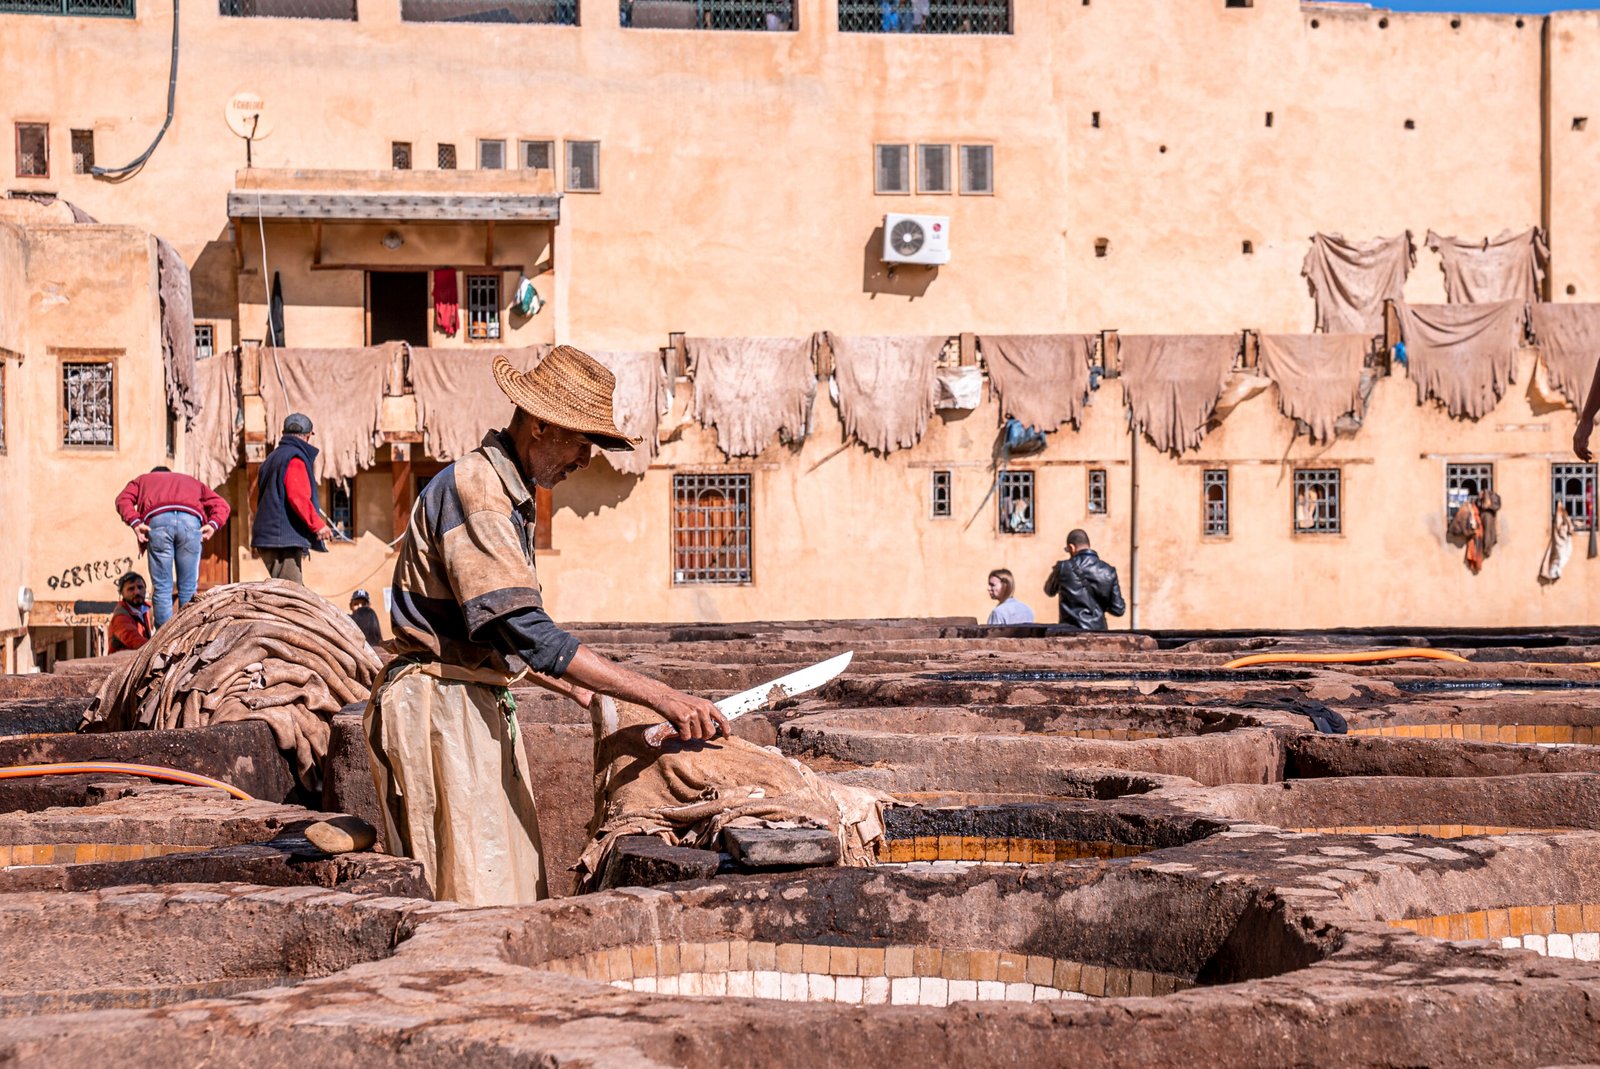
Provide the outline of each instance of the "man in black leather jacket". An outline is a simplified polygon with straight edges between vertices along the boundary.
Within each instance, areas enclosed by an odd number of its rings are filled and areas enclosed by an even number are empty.
[[[1059,598],[1059,622],[1095,632],[1107,630],[1106,613],[1121,617],[1126,609],[1115,568],[1101,560],[1091,547],[1088,535],[1082,529],[1074,529],[1068,536],[1066,548],[1070,557],[1055,564],[1044,586],[1044,593]]]

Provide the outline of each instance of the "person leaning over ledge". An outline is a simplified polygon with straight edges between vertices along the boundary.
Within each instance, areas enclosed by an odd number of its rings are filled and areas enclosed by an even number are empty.
[[[326,542],[334,538],[334,530],[323,520],[316,505],[315,462],[319,452],[308,440],[314,433],[310,418],[295,412],[285,418],[278,445],[263,461],[258,476],[257,510],[252,528],[251,544],[266,565],[270,577],[304,584],[302,562],[311,548],[326,552]]]
[[[599,656],[555,624],[544,609],[532,549],[535,504],[531,487],[552,488],[588,464],[594,447],[620,452],[636,445],[614,425],[612,374],[586,354],[565,344],[552,350],[532,372],[520,373],[501,355],[492,362],[496,383],[517,407],[509,427],[488,432],[479,447],[433,477],[414,505],[392,581],[391,621],[396,655],[372,695],[365,717],[365,732],[389,850],[419,860],[437,897],[474,905],[523,904],[548,897],[528,759],[519,742],[509,685],[524,678],[588,707],[595,692],[649,707],[671,722],[681,739],[701,740],[728,733],[727,722],[713,704],[628,670]]]
[[[1120,617],[1126,609],[1115,568],[1101,560],[1091,548],[1089,536],[1081,529],[1073,529],[1068,536],[1066,546],[1069,558],[1055,564],[1043,588],[1047,596],[1059,597],[1059,622],[1092,631],[1107,631],[1106,613]]]

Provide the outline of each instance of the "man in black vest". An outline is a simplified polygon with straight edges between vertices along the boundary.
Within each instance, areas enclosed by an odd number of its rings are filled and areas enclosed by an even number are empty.
[[[326,552],[326,542],[334,537],[333,529],[323,520],[317,507],[314,474],[318,450],[308,442],[314,432],[310,418],[295,412],[284,419],[280,441],[261,466],[251,544],[266,565],[271,577],[304,584],[302,562],[310,548]]]
[[[1126,609],[1115,568],[1101,560],[1091,548],[1088,534],[1079,528],[1069,532],[1066,548],[1070,558],[1056,562],[1043,589],[1047,595],[1059,598],[1059,622],[1090,631],[1107,631],[1106,613],[1121,617]]]

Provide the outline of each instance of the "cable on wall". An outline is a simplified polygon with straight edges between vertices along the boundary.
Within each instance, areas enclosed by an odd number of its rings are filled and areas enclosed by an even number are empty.
[[[172,41],[165,121],[146,150],[129,164],[119,167],[91,167],[89,174],[95,177],[111,180],[124,179],[136,173],[152,155],[162,140],[174,117],[176,81],[178,72],[179,48],[179,0],[173,0],[173,10]]]

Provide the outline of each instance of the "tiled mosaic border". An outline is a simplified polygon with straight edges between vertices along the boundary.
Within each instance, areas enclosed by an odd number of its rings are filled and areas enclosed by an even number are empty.
[[[1600,726],[1570,725],[1530,725],[1434,723],[1430,724],[1402,724],[1373,727],[1351,728],[1348,734],[1362,736],[1438,739],[1533,744],[1569,744],[1600,745]]]
[[[1427,937],[1450,940],[1491,940],[1521,939],[1530,935],[1547,937],[1554,934],[1572,936],[1600,931],[1600,903],[1510,907],[1387,921],[1390,927],[1406,929]]]
[[[1086,841],[996,837],[938,836],[916,836],[908,838],[887,840],[878,846],[878,861],[888,863],[900,863],[920,861],[959,861],[1025,864],[1087,859],[1104,859],[1134,856],[1150,851],[1151,847],[1104,841]]]
[[[176,853],[189,853],[215,849],[215,845],[137,843],[56,843],[52,844],[22,844],[0,845],[0,867],[34,865],[54,865],[128,861],[164,856]]]
[[[618,947],[543,963],[539,968],[643,991],[671,994],[721,995],[888,1004],[943,1005],[953,1001],[978,1000],[1032,1001],[1076,996],[1117,997],[1169,995],[1193,987],[1193,980],[1161,973],[1009,952],[908,945],[861,947],[735,940],[706,943],[660,943]]]

